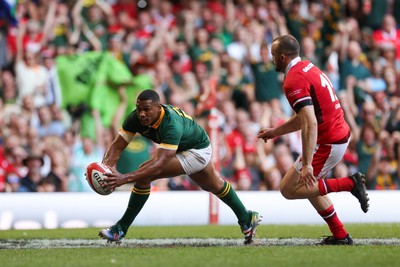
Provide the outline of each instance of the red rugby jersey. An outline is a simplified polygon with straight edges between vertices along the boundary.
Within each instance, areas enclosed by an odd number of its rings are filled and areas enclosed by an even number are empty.
[[[325,74],[308,60],[298,62],[290,68],[284,81],[283,88],[286,96],[291,106],[296,113],[303,107],[307,105],[313,105],[318,124],[318,135],[317,144],[338,144],[347,142],[350,135],[350,129],[344,118],[344,114],[331,82]]]

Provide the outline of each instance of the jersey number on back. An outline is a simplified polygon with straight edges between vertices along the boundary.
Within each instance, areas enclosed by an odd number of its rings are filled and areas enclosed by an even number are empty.
[[[173,107],[173,110],[179,115],[188,119],[193,120],[193,118],[189,115],[185,113],[185,112],[178,108],[177,107]]]
[[[328,89],[330,96],[330,97],[333,103],[334,102],[338,100],[338,99],[334,91],[333,85],[332,84],[328,78],[324,73],[322,73],[320,74],[321,82],[322,87],[326,87]]]

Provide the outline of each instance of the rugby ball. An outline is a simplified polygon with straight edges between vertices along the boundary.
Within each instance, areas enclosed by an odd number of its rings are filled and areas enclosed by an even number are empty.
[[[103,186],[104,184],[103,178],[107,177],[103,174],[107,172],[112,172],[110,168],[103,164],[98,162],[93,162],[87,166],[86,175],[86,179],[88,182],[91,188],[97,193],[101,195],[107,195],[111,194],[114,190],[105,190]]]

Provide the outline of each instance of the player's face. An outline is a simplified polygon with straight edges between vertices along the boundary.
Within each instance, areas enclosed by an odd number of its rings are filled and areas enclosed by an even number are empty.
[[[284,61],[283,63],[284,56],[278,53],[277,50],[278,43],[277,42],[273,42],[271,48],[272,60],[275,66],[276,71],[280,72],[284,72],[285,70]]]
[[[136,104],[137,106],[137,112],[140,123],[144,126],[150,126],[154,124],[156,122],[160,115],[161,107],[158,103],[153,103],[153,101],[149,100],[137,100]]]

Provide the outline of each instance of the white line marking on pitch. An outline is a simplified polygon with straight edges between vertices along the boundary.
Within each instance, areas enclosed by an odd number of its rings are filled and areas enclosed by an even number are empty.
[[[124,239],[121,244],[108,244],[105,240],[85,239],[7,239],[0,240],[0,249],[40,249],[63,248],[93,248],[106,247],[143,248],[166,247],[216,247],[239,246],[244,246],[243,239],[225,239],[211,238],[207,239],[193,238],[178,238],[176,239]],[[323,239],[281,238],[256,238],[251,246],[314,246]],[[377,245],[400,246],[400,239],[396,238],[375,239],[372,238],[368,239],[354,239],[354,245],[368,245],[370,246]]]

